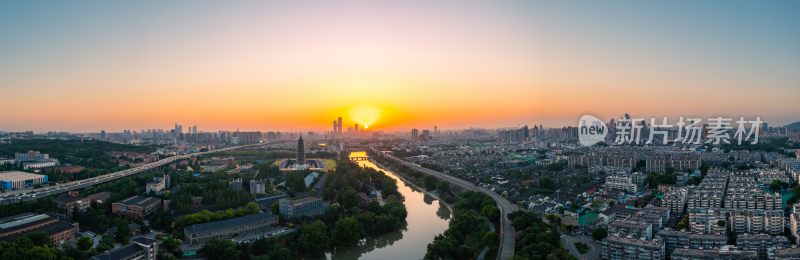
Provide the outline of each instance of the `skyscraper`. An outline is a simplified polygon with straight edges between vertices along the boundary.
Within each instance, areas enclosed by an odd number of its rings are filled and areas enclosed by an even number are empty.
[[[333,123],[333,135],[336,136],[339,134],[339,128],[336,120],[334,120]]]
[[[421,141],[427,141],[432,139],[431,136],[430,131],[426,129],[422,131]]]
[[[337,134],[341,135],[342,133],[343,122],[342,121],[342,117],[338,117],[337,120]]]
[[[411,130],[411,135],[412,141],[418,141],[419,135],[419,130],[415,128]]]
[[[300,136],[297,142],[297,164],[305,164],[306,159],[305,155],[304,146],[304,142],[302,138],[302,136]]]
[[[359,124],[356,123],[354,126],[354,132],[357,133],[359,132]]]

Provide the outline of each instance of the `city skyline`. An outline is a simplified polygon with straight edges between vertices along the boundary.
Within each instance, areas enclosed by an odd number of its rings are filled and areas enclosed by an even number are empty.
[[[207,259],[211,260],[322,259],[800,259],[800,0],[545,1],[415,0],[399,1],[323,0],[33,1],[0,1],[0,254],[2,259]]]
[[[645,117],[678,116],[759,116],[775,127],[798,121],[800,90],[800,35],[793,25],[800,23],[798,2],[781,1],[763,5],[745,1],[657,3],[506,3],[418,2],[386,3],[322,2],[262,3],[253,1],[225,4],[212,2],[134,3],[57,3],[3,2],[0,7],[0,89],[4,94],[0,115],[3,131],[48,131],[97,132],[104,130],[167,128],[177,121],[199,126],[205,130],[328,130],[332,118],[342,116],[351,123],[370,121],[368,129],[401,130],[438,125],[441,129],[510,127],[536,123],[549,126],[574,125],[582,114],[593,114],[607,120],[627,112]]]

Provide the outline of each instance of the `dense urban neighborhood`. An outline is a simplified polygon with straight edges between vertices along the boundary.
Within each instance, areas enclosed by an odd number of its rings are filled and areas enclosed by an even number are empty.
[[[178,258],[245,259],[256,258],[277,259],[318,257],[359,247],[365,239],[407,229],[407,200],[398,190],[398,182],[420,189],[445,205],[450,225],[427,246],[426,259],[516,258],[521,259],[555,258],[604,259],[638,258],[643,259],[696,259],[731,258],[792,259],[800,257],[798,225],[800,200],[800,130],[788,127],[764,128],[759,144],[737,146],[706,144],[618,145],[611,141],[592,146],[577,145],[578,128],[547,129],[543,127],[493,130],[430,131],[395,134],[378,132],[343,132],[337,126],[329,133],[257,133],[203,133],[209,137],[199,139],[174,128],[167,137],[143,132],[116,134],[75,135],[66,133],[4,133],[0,147],[4,171],[0,172],[0,236],[4,260],[37,255],[59,258],[88,259],[171,259]],[[358,166],[366,159],[378,168]]]

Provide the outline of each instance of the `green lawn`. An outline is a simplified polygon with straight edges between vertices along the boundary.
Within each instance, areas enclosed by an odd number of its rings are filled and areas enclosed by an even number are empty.
[[[590,251],[591,249],[591,247],[583,243],[582,243],[579,242],[574,244],[576,248],[579,252],[579,253],[584,254]]]
[[[592,223],[597,220],[598,216],[598,213],[596,212],[589,212],[591,213],[584,214],[579,216],[578,221],[581,226],[588,225]]]

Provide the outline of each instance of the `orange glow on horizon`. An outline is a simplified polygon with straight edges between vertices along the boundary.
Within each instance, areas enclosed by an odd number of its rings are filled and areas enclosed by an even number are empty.
[[[88,8],[76,2],[68,12],[57,6],[18,1],[22,8],[0,8],[9,35],[0,44],[0,123],[0,131],[58,131],[91,132],[172,128],[173,124],[196,125],[202,131],[331,131],[331,121],[342,116],[345,129],[357,124],[371,131],[422,129],[448,129],[512,127],[535,124],[550,127],[574,125],[582,114],[592,114],[606,120],[627,113],[648,117],[669,116],[758,116],[775,126],[797,121],[800,108],[798,51],[794,23],[778,26],[776,21],[797,21],[794,13],[757,12],[761,19],[740,19],[724,9],[711,8],[706,12],[676,12],[700,19],[674,19],[660,8],[648,8],[635,12],[590,12],[588,6],[572,7],[534,2],[529,6],[487,1],[481,4],[410,2],[333,3],[261,2],[231,4],[220,2],[208,5],[144,4],[139,8]],[[707,23],[714,20],[715,27],[687,25]],[[51,27],[66,21],[69,26]]]

